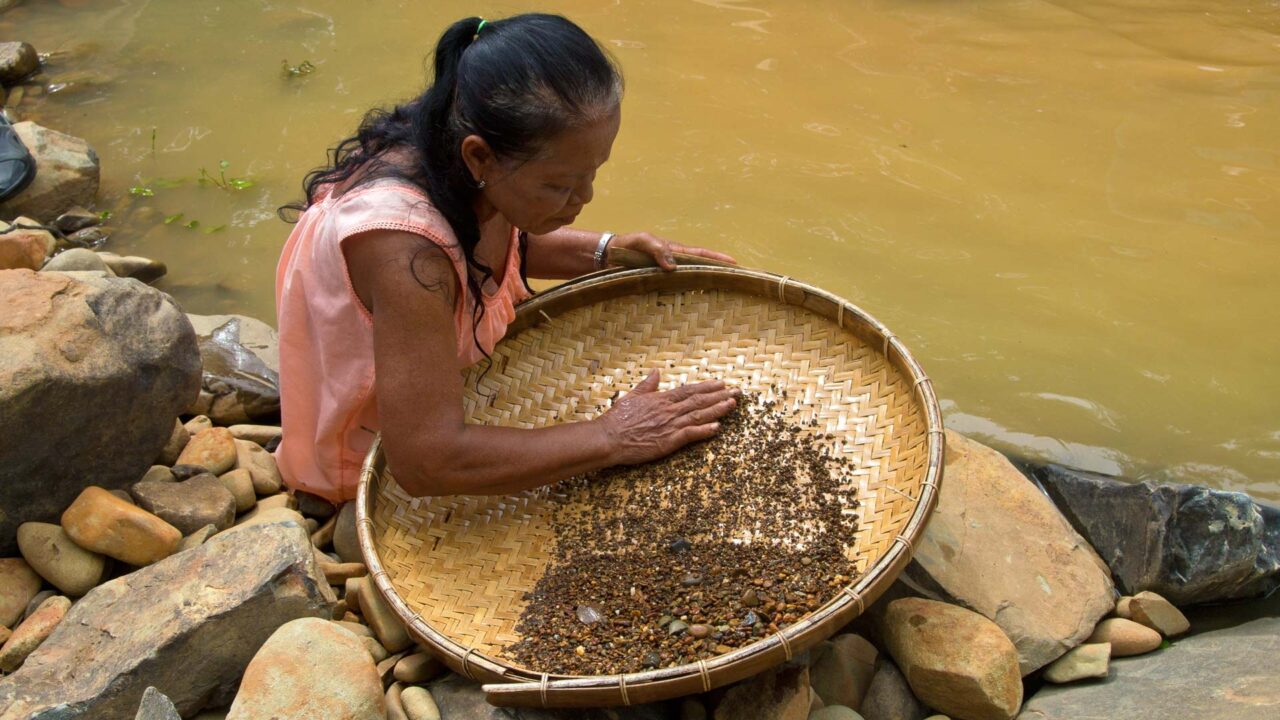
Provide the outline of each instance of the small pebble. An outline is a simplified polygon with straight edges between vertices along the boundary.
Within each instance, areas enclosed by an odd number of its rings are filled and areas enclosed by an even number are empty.
[[[668,549],[674,552],[681,552],[686,551],[692,548],[692,544],[687,539],[679,538],[668,544]]]
[[[581,605],[576,608],[577,616],[580,622],[590,625],[600,622],[604,619],[603,615],[594,607],[587,605]]]
[[[580,657],[585,656],[586,650],[584,646],[580,645],[575,648],[575,654]]]
[[[688,587],[700,585],[703,581],[702,576],[690,573],[684,576],[681,581],[681,585]]]
[[[702,624],[695,624],[688,627],[689,633],[692,637],[701,639],[706,637],[710,634],[711,630],[709,626]]]
[[[667,627],[668,634],[673,635],[677,635],[689,629],[689,624],[680,620],[673,620]]]
[[[173,480],[181,482],[208,471],[203,466],[190,464],[177,464],[170,469]]]
[[[742,602],[745,607],[756,607],[760,605],[760,600],[757,593],[754,589],[749,589],[742,595]]]

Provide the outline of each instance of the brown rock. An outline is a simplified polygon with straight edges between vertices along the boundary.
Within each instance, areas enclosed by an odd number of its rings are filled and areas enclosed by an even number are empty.
[[[305,520],[297,511],[282,507],[264,508],[257,506],[244,514],[237,522],[235,526],[237,528],[264,523],[286,522],[292,522],[305,529]]]
[[[283,485],[283,481],[273,456],[260,446],[252,442],[241,440],[235,440],[236,458],[236,467],[249,470],[253,480],[255,491],[260,495],[272,495],[280,492]]]
[[[1017,713],[1022,701],[1022,686],[1017,650],[996,624],[977,613],[952,605],[919,598],[903,598],[889,603],[882,621],[885,644],[915,694],[922,702],[947,714],[969,720],[1011,720]]]
[[[337,517],[336,514],[327,520],[312,533],[311,538],[313,544],[317,549],[322,549],[328,546],[332,543],[334,531],[336,526]]]
[[[191,437],[205,430],[213,428],[213,424],[211,419],[204,415],[196,415],[186,422],[183,426]]]
[[[32,652],[44,642],[63,619],[71,605],[71,601],[63,596],[53,596],[44,601],[34,613],[16,627],[0,649],[0,669],[7,673],[12,673],[20,667]]]
[[[408,720],[401,701],[401,694],[403,690],[401,683],[395,682],[390,685],[386,692],[386,702],[388,715],[386,720]]]
[[[80,597],[101,582],[106,568],[106,561],[104,556],[84,549],[74,543],[58,525],[43,523],[25,523],[18,528],[17,541],[25,559],[40,575],[64,593],[72,597]]]
[[[40,126],[32,121],[14,123],[13,129],[36,160],[37,172],[31,183],[22,192],[0,204],[6,216],[25,215],[38,218],[54,218],[75,205],[91,205],[97,193],[99,181],[99,161],[96,153],[85,140]]]
[[[138,566],[144,566],[169,556],[176,551],[183,534],[170,524],[151,513],[122,501],[101,488],[91,486],[85,489],[62,515],[62,527],[75,543],[86,549]]]
[[[190,326],[169,296],[130,280],[17,270],[0,270],[0,408],[0,438],[21,438],[21,442],[0,442],[0,556],[11,555],[16,548],[16,527],[24,522],[55,522],[81,491],[90,484],[109,490],[136,482],[152,463],[169,436],[173,416],[200,381],[199,358]]]
[[[926,597],[967,607],[996,622],[1019,650],[1021,674],[1025,675],[1052,661],[1088,637],[1095,623],[1113,609],[1114,587],[1105,564],[1039,489],[999,453],[950,430],[946,436],[946,475],[936,508],[903,579]]]
[[[822,699],[824,704],[839,705],[855,708],[860,706],[875,673],[878,652],[872,644],[856,634],[844,634],[837,636],[814,651],[815,660],[810,669],[810,681],[813,688]]]
[[[219,478],[209,474],[202,474],[180,483],[138,483],[131,487],[130,491],[138,506],[154,514],[172,525],[185,535],[211,524],[221,530],[229,527],[235,522],[236,500]]]
[[[1134,621],[1159,632],[1166,637],[1174,637],[1189,631],[1190,624],[1185,615],[1164,598],[1156,593],[1145,590],[1132,597],[1129,604],[1130,617]]]
[[[1126,657],[1148,653],[1160,647],[1162,639],[1157,631],[1130,620],[1119,618],[1110,618],[1100,622],[1089,639],[1089,643],[1111,643],[1111,657]]]
[[[175,418],[174,427],[169,439],[165,445],[156,461],[159,465],[171,466],[177,463],[182,452],[190,440],[191,434],[179,419]]]
[[[730,688],[714,712],[714,720],[758,720],[765,718],[772,720],[807,720],[809,705],[809,669],[802,663],[789,663],[765,671]]]
[[[221,475],[219,479],[233,496],[237,513],[243,513],[253,508],[258,501],[250,473],[247,469],[237,468]]]
[[[171,483],[176,482],[176,478],[172,470],[168,467],[164,465],[154,465],[147,471],[139,481],[140,483],[157,482]],[[129,496],[131,504],[133,503],[132,496]]]
[[[226,428],[214,427],[195,434],[180,454],[176,464],[196,465],[215,475],[221,475],[236,466],[237,450],[235,440]]]
[[[248,667],[226,720],[259,720],[263,718],[346,718],[352,720],[384,720],[386,713],[383,689],[374,664],[360,642],[345,631],[324,620],[306,618],[288,623],[275,632],[262,647]]]
[[[218,532],[218,528],[211,524],[203,527],[193,533],[183,537],[179,544],[178,552],[180,552],[201,546],[210,538]]]
[[[356,510],[354,502],[347,502],[338,510],[336,523],[333,533],[333,547],[343,562],[357,562],[364,561],[359,546],[356,525]]]
[[[146,687],[153,686],[170,698],[183,716],[189,717],[205,706],[219,707],[229,705],[247,665],[267,638],[283,624],[299,617],[328,615],[335,599],[319,575],[307,536],[296,526],[277,524],[221,533],[202,545],[103,584],[77,602],[59,627],[27,660],[19,672],[0,680],[0,708],[9,708],[15,717],[107,718],[132,717]]]
[[[437,706],[427,689],[417,686],[412,686],[404,689],[401,695],[401,703],[409,720],[440,720],[441,716]]]
[[[394,653],[408,648],[412,642],[401,620],[386,602],[381,593],[373,584],[370,577],[360,578],[360,607],[365,620],[373,630],[380,643],[389,651]]]
[[[44,262],[48,245],[46,237],[49,233],[43,230],[16,230],[0,234],[0,270],[23,268],[33,270],[39,270]],[[7,230],[12,226],[0,220],[0,231]],[[13,224],[24,225],[19,220]]]
[[[1049,682],[1061,684],[1089,678],[1104,678],[1108,676],[1111,647],[1109,643],[1086,643],[1075,648],[1045,668],[1043,678]]]
[[[393,673],[397,681],[409,684],[423,683],[433,679],[443,673],[446,669],[442,662],[432,655],[424,652],[418,652],[406,656],[396,663]]]
[[[0,46],[0,83],[7,85],[14,85],[38,70],[40,65],[37,51],[31,44],[24,42],[2,42]]]
[[[280,427],[271,425],[241,424],[231,425],[228,429],[236,439],[253,442],[259,445],[265,445],[272,440],[281,436],[282,432]]]
[[[320,567],[327,581],[332,585],[344,585],[347,579],[366,576],[368,571],[366,566],[362,563],[320,563]]]
[[[41,577],[21,558],[0,558],[0,625],[11,629],[22,617],[27,605],[38,592],[42,583]]]

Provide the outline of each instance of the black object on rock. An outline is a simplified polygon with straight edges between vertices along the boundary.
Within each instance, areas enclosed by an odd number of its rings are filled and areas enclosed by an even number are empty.
[[[1084,536],[1110,568],[1118,587],[1127,595],[1150,589],[1178,605],[1248,598],[1273,592],[1280,584],[1280,509],[1258,503],[1245,494],[1183,484],[1156,485],[1146,482],[1137,483],[1051,464],[1030,469],[1032,477],[1038,481],[1075,529]]]
[[[17,194],[27,187],[36,175],[36,162],[31,154],[5,117],[0,113],[0,202]]]

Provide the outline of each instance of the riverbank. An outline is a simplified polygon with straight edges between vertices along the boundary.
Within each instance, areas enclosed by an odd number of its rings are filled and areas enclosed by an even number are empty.
[[[0,234],[0,408],[0,436],[17,440],[0,449],[0,672],[0,718],[21,718],[58,706],[63,717],[228,718],[285,717],[500,718],[475,684],[449,673],[409,636],[370,584],[353,535],[353,512],[283,488],[269,449],[277,436],[274,333],[252,318],[187,316],[172,298],[145,285],[165,272],[160,262],[105,254],[106,234],[93,207],[98,157],[83,140],[21,122],[42,167],[42,179],[4,208],[23,211],[16,230]],[[749,681],[684,700],[616,711],[622,718],[846,718],[923,718],[936,709],[954,718],[1185,717],[1270,717],[1279,705],[1271,663],[1279,627],[1270,614],[1232,625],[1264,605],[1225,610],[1202,634],[1178,609],[1270,594],[1280,581],[1280,513],[1243,495],[1194,486],[1137,484],[1054,466],[1017,467],[995,452],[952,432],[940,505],[899,586],[831,640]],[[524,718],[611,717],[607,711],[530,712]]]

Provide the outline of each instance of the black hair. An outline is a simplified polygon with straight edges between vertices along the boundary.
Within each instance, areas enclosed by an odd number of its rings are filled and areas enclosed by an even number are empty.
[[[363,169],[352,186],[383,177],[397,177],[420,187],[453,229],[467,264],[488,280],[494,272],[474,256],[480,237],[474,202],[480,190],[461,157],[461,140],[472,134],[480,136],[500,159],[522,162],[536,157],[547,141],[564,131],[593,123],[614,110],[622,98],[622,73],[601,46],[570,20],[554,14],[528,13],[490,22],[474,17],[456,21],[443,33],[434,52],[434,82],[418,97],[388,110],[376,109],[365,115],[355,135],[342,140],[330,152],[330,163],[309,173],[304,180],[305,201],[280,208],[281,217],[290,221],[312,204],[323,185],[342,183]],[[473,337],[484,312],[479,283],[467,272],[464,289],[474,297]],[[411,150],[412,167],[397,166],[385,160],[385,153],[400,149]],[[524,265],[527,233],[519,234],[520,276],[528,289]]]

